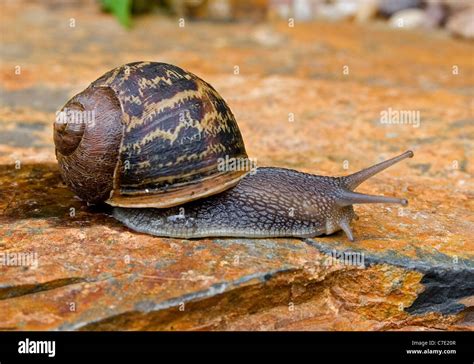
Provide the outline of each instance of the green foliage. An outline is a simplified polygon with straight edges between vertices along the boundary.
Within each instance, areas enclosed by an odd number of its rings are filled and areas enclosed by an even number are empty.
[[[132,2],[134,0],[101,0],[102,6],[105,10],[113,13],[122,25],[128,28],[131,26],[131,22]]]

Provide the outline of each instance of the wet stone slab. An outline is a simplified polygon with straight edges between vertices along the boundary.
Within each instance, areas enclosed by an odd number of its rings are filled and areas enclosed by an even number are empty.
[[[449,38],[442,33],[401,32],[376,25],[317,23],[299,24],[291,30],[283,22],[269,25],[191,23],[178,34],[174,20],[147,16],[137,19],[136,27],[127,33],[114,20],[92,8],[81,14],[76,30],[68,28],[68,18],[77,11],[72,7],[46,11],[42,7],[7,5],[0,25],[5,45],[0,51],[0,208],[0,330],[99,330],[114,329],[137,330],[219,329],[228,330],[473,330],[474,267],[473,168],[474,133],[472,43]],[[259,166],[278,166],[324,175],[345,175],[411,148],[416,156],[386,171],[361,185],[360,192],[408,198],[409,206],[356,206],[360,219],[351,223],[356,241],[351,243],[342,233],[310,239],[166,239],[134,233],[112,218],[108,206],[87,206],[70,192],[61,180],[55,158],[51,129],[56,109],[111,67],[137,60],[154,60],[177,64],[209,81],[226,98],[238,121],[249,155],[257,159]],[[421,114],[418,125],[382,124],[381,113],[391,110],[412,110]],[[261,32],[272,35],[276,41],[266,44]],[[98,22],[102,25],[100,35],[92,32]],[[29,32],[21,32],[21,24],[28,24]],[[21,75],[14,74],[16,65],[21,65]],[[235,65],[240,66],[240,74],[234,75]],[[443,57],[434,56],[442,49]]]

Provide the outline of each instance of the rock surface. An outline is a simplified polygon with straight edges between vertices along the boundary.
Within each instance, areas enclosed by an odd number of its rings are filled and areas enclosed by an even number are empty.
[[[310,23],[289,28],[286,23],[275,23],[270,32],[278,42],[264,46],[254,37],[260,27],[249,24],[188,23],[180,29],[177,21],[148,15],[138,19],[130,33],[120,28],[112,17],[99,13],[95,6],[79,12],[73,5],[54,9],[10,3],[4,6],[0,27],[2,38],[0,80],[0,330],[207,329],[242,330],[472,330],[474,286],[473,151],[474,126],[473,103],[474,66],[472,60],[474,45],[437,34],[401,32],[374,25]],[[106,71],[120,64],[138,60],[153,60],[178,64],[209,81],[226,98],[238,121],[250,156],[256,157],[260,166],[271,165],[330,175],[344,175],[410,148],[415,151],[415,158],[389,169],[361,186],[361,192],[408,197],[409,206],[356,206],[360,219],[352,224],[357,242],[350,243],[342,233],[314,239],[210,239],[192,240],[164,239],[131,232],[110,217],[105,207],[87,207],[62,184],[55,160],[51,128],[56,109]],[[408,123],[381,123],[382,111],[414,111]],[[18,265],[17,258],[31,259]]]

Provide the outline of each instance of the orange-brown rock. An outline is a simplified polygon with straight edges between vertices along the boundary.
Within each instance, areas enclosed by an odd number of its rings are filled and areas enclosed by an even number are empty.
[[[154,15],[137,18],[131,31],[123,30],[110,15],[102,14],[93,2],[86,10],[67,5],[58,9],[9,2],[3,6],[0,25],[2,40],[0,79],[0,330],[100,330],[107,329],[146,330],[212,329],[235,330],[472,330],[474,284],[473,157],[474,143],[473,88],[474,81],[473,44],[434,31],[398,31],[379,24],[323,23],[296,24],[292,29],[284,22],[267,25],[191,23],[180,29],[176,21]],[[351,243],[342,233],[314,239],[214,239],[188,240],[159,238],[131,232],[109,216],[107,208],[89,207],[77,199],[61,181],[55,159],[51,129],[57,108],[107,70],[117,65],[138,60],[162,61],[176,64],[208,80],[225,97],[238,120],[248,151],[263,166],[271,165],[330,175],[344,175],[410,148],[415,151],[415,158],[389,169],[361,186],[361,192],[403,196],[411,202],[408,206],[356,206],[360,219],[352,224],[357,242]],[[413,111],[420,117],[407,124],[381,124],[382,111]],[[34,264],[16,264],[21,253]]]

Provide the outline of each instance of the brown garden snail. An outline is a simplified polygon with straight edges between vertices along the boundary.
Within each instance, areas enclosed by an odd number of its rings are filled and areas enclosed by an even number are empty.
[[[113,216],[133,230],[159,236],[183,238],[216,237],[312,237],[343,230],[352,242],[353,236],[349,225],[354,216],[353,204],[370,203],[391,203],[408,204],[405,199],[369,195],[352,192],[356,187],[371,176],[414,154],[410,151],[350,175],[342,177],[319,176],[281,168],[258,168],[255,172],[218,167],[222,158],[248,161],[242,137],[231,110],[213,87],[195,75],[171,64],[137,61],[111,70],[65,104],[54,125],[54,137],[57,158],[64,181],[81,199],[92,203],[105,202],[114,207]]]

